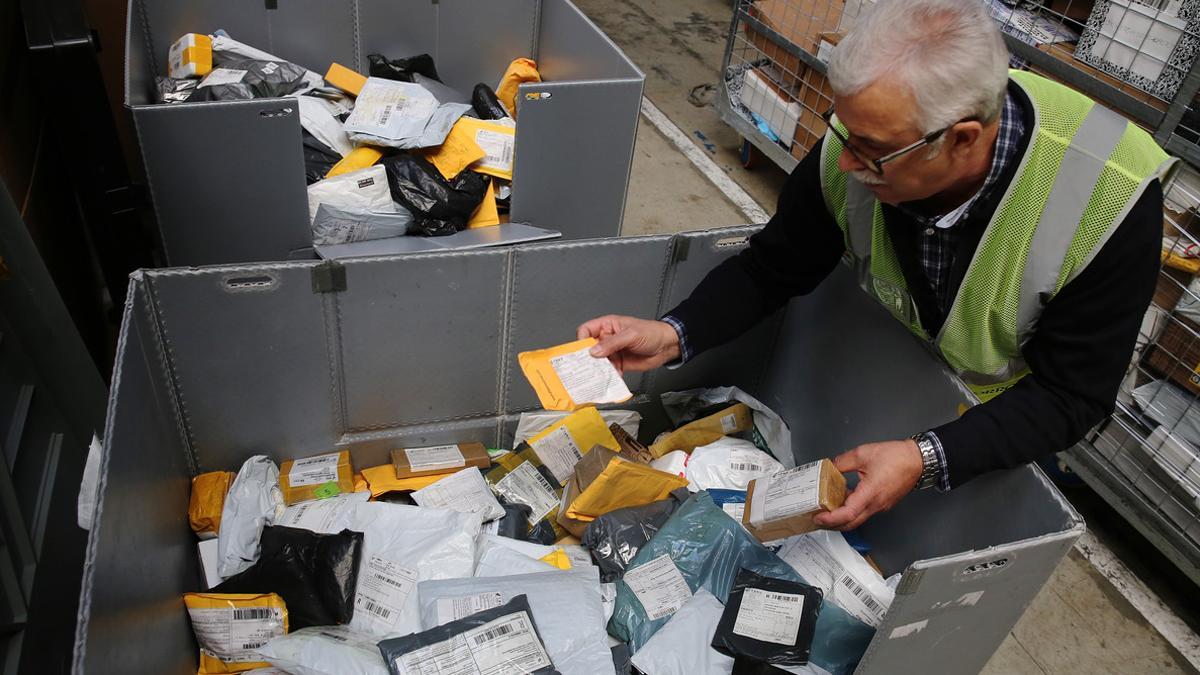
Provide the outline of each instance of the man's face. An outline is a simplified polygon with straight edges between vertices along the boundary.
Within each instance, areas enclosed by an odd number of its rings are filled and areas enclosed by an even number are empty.
[[[920,140],[925,135],[916,122],[916,102],[907,89],[881,80],[853,95],[835,97],[835,110],[840,121],[844,124],[851,145],[868,158],[878,159]],[[852,174],[869,188],[881,202],[892,204],[921,200],[941,192],[952,186],[958,178],[954,154],[945,147],[936,150],[934,157],[930,158],[931,148],[921,147],[884,164],[882,177],[875,173],[845,147],[839,158],[839,169]]]

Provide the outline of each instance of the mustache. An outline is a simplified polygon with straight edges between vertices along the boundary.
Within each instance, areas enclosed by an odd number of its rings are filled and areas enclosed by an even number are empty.
[[[881,177],[869,171],[861,170],[859,171],[853,171],[849,173],[853,178],[866,185],[885,185],[886,181]]]

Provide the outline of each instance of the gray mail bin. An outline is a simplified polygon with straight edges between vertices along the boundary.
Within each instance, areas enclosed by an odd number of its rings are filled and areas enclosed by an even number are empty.
[[[166,257],[170,265],[202,265],[311,257],[300,123],[294,102],[286,98],[156,105],[154,77],[166,74],[168,46],[183,33],[225,30],[235,39],[323,74],[333,61],[366,74],[368,53],[381,53],[393,58],[429,52],[446,84],[467,96],[478,81],[495,86],[512,58],[535,57],[544,82],[520,87],[511,220],[562,231],[565,238],[614,236],[620,233],[644,76],[569,0],[136,0],[129,0],[124,99],[133,116]]]
[[[311,262],[147,271],[134,275],[126,308],[108,415],[99,512],[88,546],[75,657],[78,672],[194,673],[196,648],[179,594],[200,588],[195,538],[188,525],[189,479],[199,471],[236,468],[251,453],[268,453],[274,460],[348,447],[358,468],[385,463],[388,448],[475,440],[500,448],[511,442],[518,412],[534,408],[535,398],[516,365],[517,352],[573,339],[576,323],[607,311],[652,317],[684,298],[708,269],[746,244],[747,227],[674,235],[530,245],[510,249],[349,260],[340,267]],[[862,528],[885,575],[903,571],[896,599],[858,668],[861,673],[969,673],[981,669],[1083,530],[1083,522],[1037,468],[1030,466],[983,476],[952,493],[918,492]],[[744,388],[788,419],[798,462],[828,455],[861,442],[899,437],[953,418],[968,396],[943,366],[839,269],[821,288],[737,340],[676,370],[626,376],[646,415],[644,436],[663,429],[662,415],[652,416],[659,392],[727,383]]]

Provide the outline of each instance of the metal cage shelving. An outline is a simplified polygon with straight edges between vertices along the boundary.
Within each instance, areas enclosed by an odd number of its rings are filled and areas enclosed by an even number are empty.
[[[1026,68],[1077,89],[1147,129],[1166,150],[1190,163],[1167,189],[1164,213],[1163,270],[1113,415],[1063,455],[1068,465],[1186,574],[1200,586],[1200,280],[1200,172],[1200,162],[1200,0],[980,0],[1000,26],[1016,67]],[[789,172],[826,130],[821,116],[833,103],[824,79],[826,52],[874,0],[735,0],[717,105],[719,116],[768,159]]]

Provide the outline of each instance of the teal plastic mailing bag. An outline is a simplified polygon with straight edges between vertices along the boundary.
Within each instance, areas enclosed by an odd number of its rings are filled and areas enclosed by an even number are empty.
[[[616,608],[609,624],[609,633],[629,643],[635,653],[659,629],[669,621],[669,615],[652,620],[627,582],[632,571],[665,555],[675,564],[692,593],[703,587],[724,604],[739,569],[745,568],[764,576],[808,583],[794,569],[759,542],[717,505],[705,490],[694,495],[678,509],[659,531],[637,554],[627,568],[625,577],[617,582]],[[823,602],[818,618],[809,662],[836,675],[852,673],[874,635],[874,629],[851,616],[846,611],[830,602]]]

